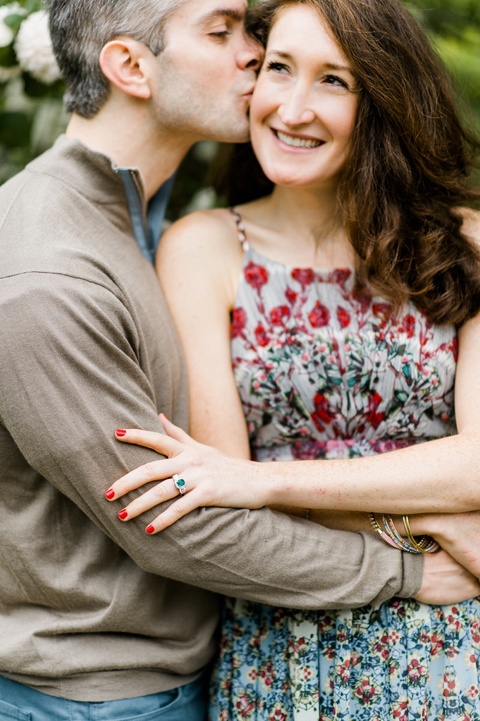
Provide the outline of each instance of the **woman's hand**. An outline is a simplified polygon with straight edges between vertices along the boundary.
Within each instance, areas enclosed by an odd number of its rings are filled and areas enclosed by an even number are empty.
[[[443,549],[476,577],[480,577],[480,511],[474,511],[465,513],[447,514],[429,514],[418,517],[412,516],[410,518],[414,525],[414,533],[426,533],[434,537]]]
[[[444,550],[425,556],[424,574],[422,586],[415,599],[432,604],[443,604],[456,603],[480,595],[480,584],[478,580],[480,573],[480,511],[454,514],[428,514],[417,516],[410,516],[411,528],[416,535],[425,533],[434,537]]]
[[[453,559],[444,551],[438,551],[437,553],[425,555],[424,572],[422,584],[419,592],[415,597],[419,602],[435,605],[441,605],[461,602],[480,595],[480,583],[477,577],[473,575]]]
[[[185,515],[199,507],[216,506],[243,508],[259,508],[272,502],[267,491],[273,483],[263,471],[262,464],[227,456],[214,448],[198,443],[162,415],[161,420],[167,435],[133,429],[115,434],[119,441],[133,443],[150,448],[167,457],[141,466],[116,481],[106,493],[107,500],[116,500],[132,490],[158,479],[162,482],[150,488],[119,512],[119,518],[125,522],[171,499],[178,499],[155,518],[148,526],[148,533],[156,533],[168,527]],[[181,494],[173,479],[174,474],[185,481],[185,491]]]

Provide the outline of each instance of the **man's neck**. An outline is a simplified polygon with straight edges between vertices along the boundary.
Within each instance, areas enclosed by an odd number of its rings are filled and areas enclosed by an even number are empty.
[[[78,140],[92,150],[108,156],[117,167],[139,168],[144,183],[147,200],[151,198],[159,188],[177,169],[192,143],[169,137],[162,137],[157,128],[149,127],[148,118],[140,113],[125,112],[113,114],[107,106],[91,119],[86,119],[76,114],[72,115],[66,131],[67,136]]]

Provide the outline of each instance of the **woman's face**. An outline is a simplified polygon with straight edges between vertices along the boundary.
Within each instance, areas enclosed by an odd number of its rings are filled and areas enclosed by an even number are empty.
[[[250,114],[252,146],[267,177],[278,185],[298,187],[327,188],[335,186],[348,154],[349,142],[355,122],[358,100],[357,85],[347,60],[330,33],[324,20],[313,8],[299,4],[286,7],[279,12],[270,31],[263,65],[258,78],[251,104]]]

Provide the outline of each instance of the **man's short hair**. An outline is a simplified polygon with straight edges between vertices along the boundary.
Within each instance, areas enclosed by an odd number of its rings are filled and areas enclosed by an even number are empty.
[[[50,31],[54,52],[67,85],[65,105],[67,111],[76,113],[87,118],[94,116],[108,99],[109,84],[100,67],[99,60],[102,48],[110,41],[121,35],[126,35],[147,45],[156,56],[164,48],[164,24],[169,15],[187,0],[47,0],[50,19]]]

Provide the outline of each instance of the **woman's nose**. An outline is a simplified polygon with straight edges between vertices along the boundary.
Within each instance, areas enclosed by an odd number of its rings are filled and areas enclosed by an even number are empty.
[[[297,81],[284,89],[285,94],[280,98],[281,102],[278,109],[278,114],[283,123],[288,126],[293,126],[311,123],[315,118],[315,112],[312,107],[311,100],[311,87],[309,83]]]
[[[283,123],[288,126],[293,126],[312,123],[315,118],[315,112],[300,98],[291,97],[289,100],[281,104],[278,109],[278,114]]]

